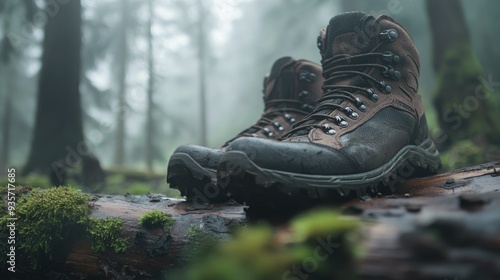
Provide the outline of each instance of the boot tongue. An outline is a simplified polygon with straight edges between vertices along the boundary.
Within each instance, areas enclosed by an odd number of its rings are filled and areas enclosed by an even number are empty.
[[[289,93],[291,92],[291,88],[294,85],[293,80],[294,71],[293,67],[288,67],[296,62],[293,58],[289,57],[283,57],[274,62],[269,75],[264,78],[264,102],[277,99],[290,99]]]
[[[318,39],[318,45],[321,54],[324,59],[340,54],[349,54],[349,55],[362,53],[367,51],[369,46],[370,38],[366,33],[372,31],[368,29],[366,24],[369,22],[373,23],[374,19],[373,17],[363,12],[348,12],[336,16],[331,19],[326,30],[322,30]],[[345,34],[347,35],[338,37]]]

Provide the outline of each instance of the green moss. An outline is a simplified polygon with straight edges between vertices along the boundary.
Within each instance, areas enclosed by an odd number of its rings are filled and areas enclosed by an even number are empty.
[[[164,192],[162,188],[162,192],[168,197],[173,198],[180,198],[182,197],[179,190],[170,188],[167,184],[166,190]]]
[[[4,233],[8,232],[7,223],[7,215],[2,213],[1,217],[0,218],[0,234],[3,233]]]
[[[443,168],[448,171],[463,167],[480,164],[485,162],[485,156],[484,152],[481,147],[475,145],[472,141],[468,140],[465,140],[458,142],[445,152],[442,153],[441,156]]]
[[[137,182],[133,182],[135,183],[131,183],[126,189],[123,190],[133,195],[143,195],[149,193],[151,190],[151,186],[145,183]]]
[[[48,189],[44,191],[39,190],[35,190],[23,200],[19,202],[18,214],[19,218],[18,228],[19,236],[19,246],[34,268],[39,268],[41,260],[51,259],[55,252],[55,248],[61,248],[61,242],[69,240],[78,230],[85,226],[85,223],[89,214],[89,206],[90,196],[83,194],[78,190],[70,187],[61,187]]]
[[[106,252],[112,249],[116,253],[125,252],[128,247],[128,243],[125,239],[121,237],[123,228],[123,220],[119,218],[107,218],[103,219],[97,218],[90,218],[88,222],[88,226],[87,231],[89,233],[92,244],[92,248],[96,251],[101,253]]]
[[[118,175],[120,174],[116,175],[107,176],[106,181],[107,185],[123,185],[125,182],[125,177],[122,175]]]
[[[188,269],[184,279],[244,279],[248,280],[295,279],[319,279],[356,279],[355,272],[356,259],[358,255],[358,236],[357,232],[360,222],[352,218],[344,217],[333,211],[328,210],[312,211],[293,220],[288,229],[277,229],[265,224],[250,226],[236,234],[233,240],[223,242],[212,250],[211,254],[203,261],[197,261]],[[188,233],[189,238],[195,240],[199,238],[200,229],[192,226]],[[299,276],[298,271],[303,274]]]
[[[44,176],[37,174],[30,174],[29,176],[23,177],[20,176],[16,177],[16,186],[30,186],[34,188],[40,188],[44,189],[48,188],[52,186],[48,177],[49,176]],[[0,186],[7,186],[8,182],[6,175],[5,177],[0,177]]]
[[[164,213],[158,210],[153,210],[142,215],[139,219],[139,224],[144,227],[148,229],[155,228],[163,228],[168,231],[172,227],[175,222],[175,221],[171,216],[171,215]]]
[[[444,57],[442,65],[438,73],[436,91],[434,103],[438,112],[439,124],[447,136],[447,144],[454,144],[459,141],[469,139],[488,140],[489,143],[496,143],[500,142],[500,136],[497,132],[498,126],[500,128],[499,113],[492,104],[492,94],[486,86],[482,83],[480,79],[483,75],[481,67],[473,54],[472,48],[469,43],[455,45],[455,47],[447,51]]]
[[[295,241],[303,241],[311,238],[315,238],[328,235],[334,238],[341,236],[359,227],[359,221],[351,217],[343,216],[334,211],[328,210],[317,210],[312,218],[309,212],[296,218],[292,221],[291,226],[294,233],[294,237]]]

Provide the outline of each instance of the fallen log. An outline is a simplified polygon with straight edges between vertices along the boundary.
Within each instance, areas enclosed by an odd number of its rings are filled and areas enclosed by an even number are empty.
[[[479,270],[486,276],[481,279],[500,279],[487,277],[500,277],[500,194],[500,161],[429,177],[410,180],[400,185],[395,195],[377,198],[365,197],[361,200],[349,201],[337,207],[344,213],[357,216],[362,222],[363,241],[362,245],[364,253],[359,261],[357,274],[363,279],[465,279]],[[89,214],[94,218],[118,218],[124,222],[121,237],[127,241],[126,251],[117,253],[111,250],[100,252],[96,251],[88,234],[80,233],[64,248],[59,248],[43,268],[35,270],[20,252],[16,257],[16,273],[10,272],[5,261],[0,275],[2,279],[24,279],[28,277],[46,279],[135,279],[159,278],[165,271],[186,266],[204,235],[219,240],[228,238],[234,229],[249,222],[246,218],[243,206],[232,203],[207,205],[191,204],[181,200],[170,199],[161,195],[136,196],[132,195],[119,196],[93,195]],[[138,222],[141,217],[153,210],[158,210],[169,215],[174,221],[170,227],[145,228]],[[3,232],[0,241],[4,246],[7,242],[8,232]]]
[[[158,278],[164,270],[185,265],[191,256],[190,252],[192,239],[204,238],[193,234],[214,236],[218,239],[224,239],[229,237],[231,231],[246,220],[241,206],[228,204],[220,205],[200,205],[196,206],[187,204],[178,199],[172,199],[159,195],[137,196],[128,194],[124,196],[94,195],[91,202],[91,217],[102,219],[113,217],[123,220],[122,238],[128,242],[127,250],[117,253],[111,251],[99,252],[92,248],[92,242],[85,233],[74,233],[79,237],[72,242],[63,250],[57,250],[57,254],[41,269],[33,269],[32,264],[21,255],[17,255],[16,273],[8,272],[8,265],[3,261],[1,274],[3,279],[32,279],[39,278],[52,279],[56,276],[71,279],[127,279]],[[147,229],[139,224],[140,217],[154,210],[158,210],[172,217],[175,222],[169,229],[159,227]],[[1,242],[6,244],[8,232],[1,235]],[[18,220],[18,225],[24,221]]]
[[[358,273],[364,279],[500,279],[500,161],[486,164],[459,169],[452,172],[426,178],[412,179],[400,185],[396,195],[363,201],[355,201],[342,205],[344,211],[357,213],[364,221],[371,222],[371,226],[367,225],[364,230],[364,243],[361,247],[366,248],[366,253],[361,260]]]

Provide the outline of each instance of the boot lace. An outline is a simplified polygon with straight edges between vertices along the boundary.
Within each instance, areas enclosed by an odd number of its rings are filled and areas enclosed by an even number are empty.
[[[280,138],[283,139],[296,134],[298,135],[305,134],[313,128],[320,128],[326,133],[332,135],[336,133],[335,129],[329,124],[319,125],[318,123],[326,119],[330,120],[339,127],[347,127],[348,125],[346,118],[340,115],[331,116],[330,114],[336,110],[342,112],[349,118],[354,120],[360,117],[354,108],[364,112],[368,109],[360,98],[355,95],[362,94],[368,97],[372,102],[377,102],[379,97],[370,86],[373,84],[377,85],[382,93],[387,94],[391,92],[391,87],[384,81],[380,81],[365,73],[367,68],[381,68],[382,72],[385,76],[396,80],[400,78],[400,73],[396,71],[390,66],[377,63],[366,63],[376,58],[382,57],[382,61],[389,63],[399,61],[399,56],[387,51],[382,53],[375,51],[386,41],[382,41],[367,53],[355,55],[339,54],[325,59],[321,61],[324,70],[323,74],[325,81],[322,88],[324,93],[323,97],[317,100],[315,109],[302,120],[296,123],[290,131]],[[339,79],[352,77],[359,77],[363,78],[363,86],[353,85],[338,85],[334,82]],[[344,107],[340,105],[345,99],[355,106],[348,106]],[[306,133],[299,133],[306,131]]]
[[[229,145],[233,141],[238,138],[243,137],[255,137],[257,132],[263,131],[266,136],[270,138],[274,138],[274,133],[267,127],[272,126],[277,130],[281,131],[285,129],[281,124],[273,120],[277,117],[282,116],[291,124],[295,123],[295,118],[288,113],[293,113],[305,115],[309,112],[296,108],[304,105],[304,103],[297,100],[287,99],[276,99],[274,100],[266,101],[265,109],[264,110],[265,112],[257,122],[253,125],[244,130],[239,133],[233,138],[227,141],[222,147]]]

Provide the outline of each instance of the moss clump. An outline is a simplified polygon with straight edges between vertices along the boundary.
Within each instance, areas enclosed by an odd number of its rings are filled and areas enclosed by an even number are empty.
[[[128,247],[128,243],[121,235],[123,228],[123,220],[119,218],[107,218],[103,219],[97,218],[90,218],[88,224],[87,232],[90,234],[90,238],[92,245],[92,249],[98,252],[103,253],[112,250],[117,253],[125,252]]]
[[[104,219],[90,218],[90,202],[92,197],[73,187],[55,187],[45,190],[36,189],[26,196],[17,196],[17,219],[16,223],[18,234],[16,242],[20,251],[20,256],[30,262],[33,269],[40,269],[43,265],[62,253],[66,250],[71,242],[87,233],[89,238],[92,242],[93,249],[99,252],[104,252],[111,249],[118,253],[126,250],[128,244],[121,236],[123,221],[117,218],[110,218]],[[7,217],[5,212],[0,218],[1,233],[6,229]]]
[[[492,99],[492,95],[488,88],[481,80],[483,73],[480,65],[474,56],[471,45],[467,43],[457,45],[446,52],[438,74],[436,93],[434,100],[435,105],[438,113],[440,125],[447,137],[444,144],[445,148],[462,140],[469,139],[479,140],[477,142],[486,141],[494,144],[500,142],[500,136],[497,132],[500,122],[498,118],[499,113],[493,105]]]
[[[268,225],[260,225],[248,227],[237,234],[234,239],[220,244],[211,253],[204,261],[198,261],[188,269],[184,278],[193,280],[204,279],[244,279],[249,280],[296,279],[355,279],[355,265],[359,250],[356,246],[360,222],[352,218],[347,218],[331,210],[312,211],[293,220],[288,228],[278,230]],[[197,237],[195,228],[187,236]]]
[[[61,187],[48,189],[44,191],[36,190],[19,203],[20,205],[18,209],[19,221],[18,227],[20,248],[31,263],[34,268],[39,268],[41,260],[47,259],[51,259],[55,252],[55,248],[62,248],[61,242],[66,241],[73,237],[75,232],[84,227],[89,215],[89,202],[91,197],[72,187]]]
[[[144,227],[148,229],[157,228],[162,228],[168,231],[172,227],[175,222],[175,221],[171,216],[171,215],[164,213],[158,210],[153,210],[142,215],[139,219],[139,224]]]
[[[453,170],[462,167],[484,163],[484,153],[481,148],[476,145],[470,140],[461,141],[454,145],[448,150],[441,155],[443,167],[446,170]]]

